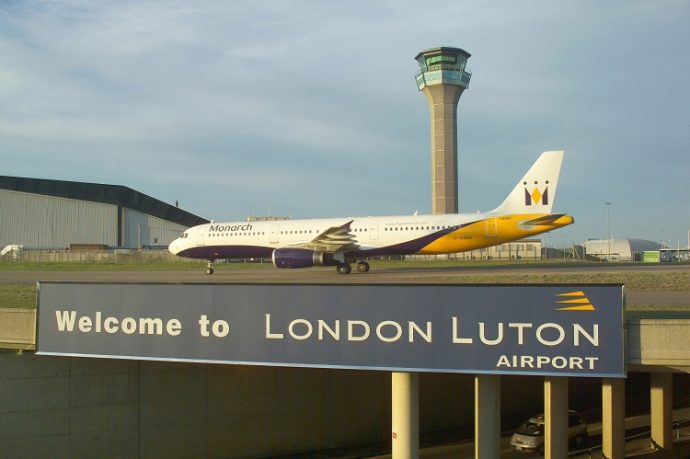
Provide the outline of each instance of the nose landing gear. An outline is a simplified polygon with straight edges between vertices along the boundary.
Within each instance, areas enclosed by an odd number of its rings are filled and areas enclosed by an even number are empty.
[[[213,261],[211,260],[209,260],[207,264],[206,273],[208,275],[212,275],[214,272],[213,265]]]

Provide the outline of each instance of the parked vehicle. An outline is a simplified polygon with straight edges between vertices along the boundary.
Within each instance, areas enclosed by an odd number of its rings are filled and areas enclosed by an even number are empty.
[[[544,442],[545,420],[543,413],[536,416],[532,417],[522,425],[511,437],[511,445],[516,449],[520,451],[537,451],[543,453],[544,449]],[[588,437],[587,429],[587,425],[577,412],[570,410],[568,413],[568,437],[570,445],[577,449],[582,448],[586,445]]]

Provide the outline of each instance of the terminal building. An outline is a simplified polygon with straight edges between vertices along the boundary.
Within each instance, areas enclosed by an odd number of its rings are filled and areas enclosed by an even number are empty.
[[[122,248],[165,247],[188,227],[208,222],[202,218],[142,193],[124,186],[57,180],[0,176],[0,248],[15,245],[29,249]]]
[[[539,239],[523,239],[521,240],[471,251],[458,253],[451,256],[452,259],[461,260],[540,260],[544,258],[542,241]]]

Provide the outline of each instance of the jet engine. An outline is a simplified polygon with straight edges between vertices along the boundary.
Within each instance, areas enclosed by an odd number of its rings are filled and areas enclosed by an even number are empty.
[[[272,256],[273,265],[279,268],[305,268],[315,266],[335,266],[340,263],[336,259],[335,261],[333,252],[323,252],[300,248],[280,248],[274,250]]]

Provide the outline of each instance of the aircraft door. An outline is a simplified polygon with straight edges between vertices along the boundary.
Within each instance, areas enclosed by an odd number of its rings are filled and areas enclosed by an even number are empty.
[[[279,241],[279,235],[280,231],[279,228],[279,224],[273,224],[271,225],[270,230],[270,238],[269,242],[272,243],[278,243]]]
[[[489,237],[496,237],[497,235],[497,219],[495,218],[488,218],[486,221],[486,236]]]
[[[369,228],[369,236],[371,240],[377,240],[378,238],[378,226],[376,223],[372,223]]]
[[[197,231],[196,234],[196,239],[195,237],[196,245],[197,247],[201,247],[206,246],[206,242],[207,234],[203,231]]]

